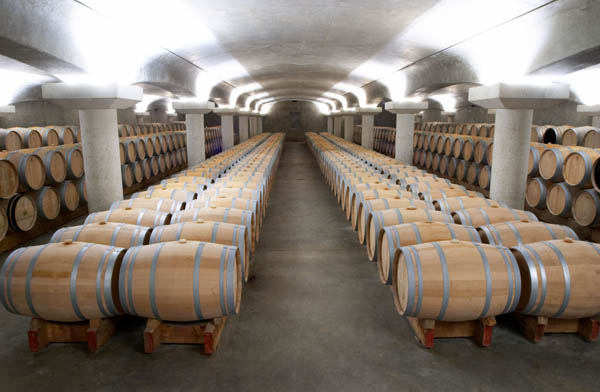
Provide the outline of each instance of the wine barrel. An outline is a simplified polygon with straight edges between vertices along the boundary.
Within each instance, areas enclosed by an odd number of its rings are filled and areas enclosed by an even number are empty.
[[[205,185],[195,183],[179,182],[162,182],[158,185],[149,187],[148,190],[158,189],[162,189],[164,190],[169,189],[173,190],[175,189],[182,190],[195,193],[199,195],[206,189]]]
[[[442,189],[435,189],[429,192],[422,192],[418,195],[422,200],[426,200],[431,201],[437,199],[454,197],[459,196],[467,196],[484,197],[480,192],[469,191],[459,187],[460,186],[451,186],[453,187]]]
[[[125,164],[121,166],[121,170],[122,184],[124,188],[129,188],[133,186],[134,182],[134,175],[132,169],[132,168],[129,164]]]
[[[464,241],[481,242],[479,235],[476,229],[471,227],[455,224],[429,221],[430,222],[417,222],[385,227],[380,233],[378,243],[378,255],[377,260],[379,275],[381,282],[387,285],[392,285],[394,272],[396,253],[398,248],[425,243],[450,240],[455,239]]]
[[[436,209],[441,211],[450,213],[450,212],[472,208],[479,207],[489,207],[493,206],[506,207],[505,203],[498,202],[494,200],[480,197],[470,196],[458,196],[460,197],[455,197],[440,199],[433,200],[432,202],[435,208]]]
[[[151,244],[180,240],[184,238],[191,241],[197,241],[215,243],[225,245],[235,246],[239,249],[241,260],[242,276],[245,282],[249,280],[251,258],[250,256],[251,244],[249,244],[245,226],[221,222],[207,221],[201,219],[194,222],[186,222],[170,225],[154,227],[150,241]]]
[[[22,148],[23,144],[22,139],[20,134],[14,130],[10,129],[0,129],[0,150],[14,151]]]
[[[473,185],[477,183],[479,178],[480,173],[483,166],[477,163],[471,163],[467,169],[466,180],[468,184]]]
[[[182,183],[190,183],[200,185],[205,185],[207,186],[213,183],[212,179],[199,176],[188,176],[176,174],[175,173],[174,177],[161,181],[161,185],[164,184],[181,182]]]
[[[51,148],[44,147],[36,149],[32,149],[20,150],[21,153],[31,153],[40,157],[44,165],[45,175],[45,185],[55,185],[65,181],[67,174],[67,164],[64,156],[62,152]]]
[[[20,192],[26,192],[32,190],[37,190],[44,186],[46,174],[44,163],[40,157],[34,154],[27,153],[23,153],[19,151],[13,151],[11,152],[4,152],[0,153],[0,158],[5,159],[13,164],[18,174],[18,185],[17,190]],[[8,176],[7,180],[10,184],[14,181],[10,177],[11,169],[5,165],[4,170]]]
[[[562,141],[563,134],[572,127],[568,125],[561,126],[554,126],[548,127],[544,130],[542,138],[542,142],[546,144],[563,144]]]
[[[67,163],[67,178],[73,180],[83,177],[84,173],[84,166],[83,155],[80,144],[72,144],[70,145],[64,145],[56,147],[59,150],[64,154],[65,159]]]
[[[158,156],[155,155],[150,158],[150,165],[152,172],[152,176],[156,176],[160,174],[159,162],[158,161]]]
[[[238,209],[251,211],[254,217],[257,221],[259,228],[262,224],[262,217],[259,208],[259,200],[223,196],[213,197],[208,196],[205,198],[200,198],[193,201],[189,205],[185,205],[185,209],[205,208],[213,206]]]
[[[143,179],[148,180],[152,178],[152,169],[150,159],[145,159],[139,162],[140,164],[143,175]]]
[[[59,138],[59,145],[70,144],[76,143],[76,137],[74,132],[72,128],[68,126],[58,126],[52,125],[48,127],[50,127],[56,130],[57,133]]]
[[[126,207],[124,208],[117,208],[105,211],[98,212],[90,214],[85,220],[84,224],[99,222],[114,222],[134,224],[139,226],[152,227],[169,224],[171,220],[171,214],[153,210],[138,208]]]
[[[470,164],[468,161],[464,160],[460,160],[457,165],[455,174],[455,178],[459,181],[466,181],[466,177]]]
[[[583,140],[583,144],[581,144],[585,147],[592,148],[596,148],[594,149],[600,148],[600,128],[594,128],[590,130],[584,135]]]
[[[522,314],[555,318],[571,319],[596,316],[600,311],[600,293],[597,289],[600,282],[598,278],[600,274],[600,248],[597,244],[569,239],[539,242],[511,249],[519,266],[522,279],[522,291],[519,303],[516,310]]]
[[[161,154],[157,156],[158,162],[159,172],[161,173],[165,173],[167,170],[167,166],[164,154]]]
[[[570,185],[585,188],[592,187],[592,177],[595,172],[594,170],[595,164],[600,158],[600,152],[593,149],[587,149],[582,151],[576,151],[569,154],[564,160],[563,175],[566,183]]]
[[[65,241],[61,243],[55,243],[18,249],[10,254],[0,272],[0,299],[5,309],[12,313],[59,322],[72,322],[116,316],[122,313],[117,293],[118,273],[125,249],[89,243]]]
[[[572,209],[572,215],[574,220],[580,225],[586,227],[600,227],[600,197],[597,191],[593,189],[581,190],[574,198]]]
[[[397,253],[395,273],[393,277],[393,293],[397,310],[402,316],[447,321],[468,321],[513,312],[519,302],[521,287],[521,279],[516,259],[507,248],[456,240],[450,241],[434,242],[400,248]]]
[[[373,211],[387,210],[395,208],[405,208],[409,207],[432,210],[434,209],[433,205],[429,202],[411,198],[402,198],[397,196],[392,198],[375,199],[371,200],[365,200],[360,203],[358,211],[357,225],[358,237],[361,244],[365,243],[365,238],[368,226],[367,225],[368,218]]]
[[[189,192],[184,190],[172,189],[164,189],[160,188],[155,188],[151,190],[139,192],[134,193],[131,197],[132,199],[137,198],[143,198],[149,196],[155,198],[164,198],[189,203],[193,200],[197,199],[198,194],[194,192]]]
[[[235,247],[211,243],[182,240],[175,242],[168,242],[132,248],[127,251],[122,263],[119,280],[119,296],[124,312],[133,315],[161,320],[189,322],[233,315],[238,313],[241,299],[242,279],[239,249]]]
[[[419,193],[424,192],[426,193],[442,189],[447,189],[456,187],[457,188],[465,188],[462,186],[453,184],[449,184],[444,181],[439,181],[437,182],[421,182],[407,185],[408,191],[415,195],[412,197],[417,197]]]
[[[80,194],[74,182],[68,180],[58,185],[57,189],[59,193],[61,202],[61,209],[68,211],[75,211],[79,207],[80,203]]]
[[[123,223],[101,221],[97,223],[91,223],[78,226],[74,226],[62,228],[55,232],[50,241],[52,243],[62,242],[66,240],[115,246],[123,248],[128,248],[148,244],[152,230],[148,227],[134,225]]]
[[[572,202],[578,189],[568,185],[566,182],[552,184],[547,192],[546,202],[546,206],[548,210],[552,215],[566,217],[572,216],[571,215]]]
[[[527,205],[534,208],[542,209],[546,206],[547,189],[553,183],[547,181],[540,177],[534,178],[529,178],[527,182],[526,189],[526,201]]]
[[[350,208],[351,210],[351,219],[352,225],[356,230],[357,224],[359,208],[362,201],[368,200],[386,198],[393,198],[397,197],[402,198],[415,198],[410,192],[402,191],[399,187],[396,189],[385,188],[383,189],[373,189],[367,190],[357,191],[352,195]]]
[[[489,165],[485,165],[480,168],[480,170],[478,178],[478,184],[480,188],[487,190],[489,190],[491,185],[491,175],[492,169]]]
[[[37,208],[35,202],[30,195],[25,194],[17,194],[9,199],[0,201],[0,207],[6,211],[9,228],[16,232],[26,232],[32,229],[37,220]]]
[[[39,190],[31,193],[28,195],[35,201],[38,219],[42,221],[47,221],[54,220],[60,214],[61,206],[60,196],[56,188],[45,186]]]
[[[487,157],[490,140],[484,139],[480,139],[476,141],[475,147],[473,153],[473,158],[476,163],[483,164],[488,164],[488,157]]]
[[[5,210],[1,208],[0,209],[0,241],[2,241],[5,237],[7,233],[9,228],[9,224],[7,215]]]
[[[531,131],[530,137],[530,141],[536,143],[542,143],[543,139],[544,132],[546,128],[547,127],[539,126],[532,126]]]
[[[19,176],[17,170],[12,162],[7,160],[0,160],[0,199],[6,199],[10,198],[17,192],[19,185]]]
[[[593,132],[597,131],[597,128],[586,126],[582,126],[584,127],[579,127],[569,128],[564,131],[562,138],[562,145],[569,146],[583,146],[585,137],[589,132]]]
[[[87,194],[87,190],[85,178],[80,178],[74,182],[79,194],[80,204],[80,205],[84,205],[87,204],[88,199]]]
[[[122,147],[122,151],[124,151],[125,155],[125,163],[131,163],[136,161],[137,155],[137,151],[136,146],[133,140],[128,138],[120,138],[120,142],[119,142]]]
[[[178,201],[170,199],[154,198],[149,196],[142,198],[134,198],[126,200],[118,201],[113,202],[109,209],[122,209],[126,207],[147,209],[172,214],[185,208],[185,202]]]
[[[504,222],[525,220],[537,222],[538,218],[533,213],[520,210],[495,206],[489,207],[477,207],[451,212],[455,223],[475,227]]]
[[[377,242],[381,231],[384,227],[406,223],[432,221],[448,223],[453,223],[452,216],[447,213],[433,210],[410,207],[405,208],[398,208],[386,210],[374,211],[368,216],[367,225],[368,230],[366,234],[366,240],[368,256],[371,261],[375,260],[377,256]]]
[[[541,155],[549,146],[544,144],[538,143],[531,143],[529,148],[528,169],[527,175],[531,177],[539,176],[539,163]]]
[[[550,224],[543,222],[518,221],[514,222],[505,222],[482,226],[478,227],[477,229],[483,242],[492,245],[511,247],[519,246],[542,241],[569,238],[577,240],[579,239],[577,235],[570,227],[566,226]]]
[[[564,181],[563,172],[564,161],[569,154],[576,151],[577,147],[560,146],[560,147],[550,148],[544,151],[541,155],[539,163],[539,170],[541,177],[547,180],[555,182]]]
[[[60,139],[58,133],[54,128],[50,127],[31,127],[31,129],[38,131],[41,136],[42,140],[42,146],[56,146],[60,144]]]
[[[140,161],[136,161],[134,162],[129,164],[133,177],[134,183],[140,183],[144,180],[144,175]]]
[[[254,252],[256,242],[258,241],[258,235],[257,224],[251,211],[213,206],[206,208],[199,208],[191,210],[184,210],[176,212],[172,217],[171,224],[186,222],[193,222],[200,219],[204,220],[236,224],[245,226],[247,229],[248,239],[252,246],[251,251]]]
[[[459,160],[456,158],[450,158],[448,161],[448,167],[447,165],[446,175],[449,177],[455,177],[458,164]]]
[[[21,137],[22,141],[22,145],[27,148],[37,148],[42,146],[42,137],[38,130],[25,128],[16,127],[11,129],[18,133]]]

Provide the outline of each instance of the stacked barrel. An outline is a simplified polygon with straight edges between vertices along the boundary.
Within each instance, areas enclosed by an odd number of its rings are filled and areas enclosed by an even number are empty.
[[[600,247],[595,244],[578,240],[577,234],[569,227],[541,222],[530,212],[513,209],[416,167],[404,164],[326,133],[318,134],[307,134],[307,140],[327,180],[352,226],[358,233],[359,242],[366,244],[369,260],[376,262],[381,283],[391,286],[397,311],[404,316],[417,319],[456,322],[486,319],[501,314],[517,312],[522,315],[572,319],[592,317],[600,312],[600,296],[594,288],[600,281]]]
[[[133,195],[131,199],[113,202],[111,210],[90,214],[81,226],[62,228],[55,233],[49,244],[18,249],[8,257],[0,273],[0,300],[8,311],[21,315],[59,322],[69,322],[113,317],[124,313],[145,318],[177,322],[205,320],[233,315],[239,312],[243,283],[249,279],[254,269],[254,251],[283,145],[283,134],[268,134],[264,133],[211,158],[196,166],[180,172],[159,185]]]
[[[395,129],[390,127],[374,127],[374,140],[373,149],[376,151],[388,156],[392,156],[395,152]]]
[[[596,178],[600,178],[600,170],[596,163],[600,155],[600,129],[591,127],[549,126],[533,126],[531,132],[526,199],[527,205],[540,216],[559,222],[568,224],[584,235],[588,236],[584,228],[600,228],[600,188],[596,183]],[[426,123],[423,131],[415,131],[414,144],[415,151],[414,162],[417,166],[445,177],[485,191],[489,189],[491,181],[491,167],[493,163],[493,124],[468,124]]]
[[[220,126],[216,126],[214,127],[209,127],[205,128],[205,152],[207,158],[217,154],[222,151],[222,135]]]

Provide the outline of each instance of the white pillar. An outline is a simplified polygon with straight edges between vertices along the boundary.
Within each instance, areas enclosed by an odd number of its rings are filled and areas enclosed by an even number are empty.
[[[333,118],[330,114],[327,118],[327,130],[329,134],[333,133]]]
[[[396,128],[395,151],[395,159],[411,166],[413,162],[413,147],[414,121],[415,113],[428,109],[429,105],[429,102],[416,102],[408,101],[406,102],[390,102],[386,103],[385,108],[386,110],[396,114]]]
[[[213,110],[215,113],[221,116],[221,122],[222,144],[223,151],[230,149],[234,146],[234,120],[233,116],[238,113],[238,109],[234,108],[218,108]]]
[[[494,141],[494,159],[492,167],[490,191],[490,197],[495,200],[507,204],[510,208],[523,209],[525,200],[530,134],[534,109],[545,108],[569,99],[570,92],[569,85],[532,86],[500,84],[482,86],[469,89],[469,101],[487,109],[496,109]]]
[[[372,108],[358,108],[357,111],[358,114],[362,115],[361,138],[361,143],[362,147],[373,150],[374,140],[374,114],[381,113],[382,109],[378,107],[374,107]]]
[[[214,103],[210,102],[197,102],[191,101],[189,102],[174,102],[173,106],[176,111],[186,115],[186,145],[188,161],[188,167],[192,167],[198,165],[206,159],[205,150],[205,137],[204,114],[208,113],[214,109]]]
[[[251,116],[250,118],[249,116],[249,132],[251,137],[257,135],[257,123],[256,118],[255,116]]]
[[[334,135],[340,137],[342,136],[342,117],[338,116],[335,116],[334,119]]]
[[[347,141],[351,142],[353,141],[354,129],[354,114],[350,115],[348,115],[344,116],[344,139]]]
[[[245,141],[248,140],[249,136],[249,119],[252,124],[252,117],[249,117],[245,115],[240,115],[239,118],[239,139],[240,143]]]
[[[122,200],[123,196],[117,115],[117,109],[125,109],[142,100],[143,96],[142,87],[112,84],[99,86],[83,85],[70,85],[63,83],[50,83],[42,86],[42,94],[43,98],[69,109],[79,109],[80,124],[82,135],[82,148],[87,192],[88,196],[88,211],[93,212],[107,210],[114,201]]]
[[[257,118],[256,120],[257,124],[257,128],[256,126],[257,133],[263,133],[263,115],[262,115],[258,117]]]

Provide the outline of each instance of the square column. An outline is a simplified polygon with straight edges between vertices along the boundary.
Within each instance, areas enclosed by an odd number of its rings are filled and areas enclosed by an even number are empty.
[[[342,116],[341,118],[340,114],[336,113],[333,118],[334,118],[334,131],[333,133],[335,136],[342,137]]]
[[[234,146],[234,115],[238,114],[238,109],[234,108],[218,108],[213,111],[221,117],[222,147],[223,151],[230,149]]]
[[[333,133],[333,119],[332,115],[328,115],[330,116],[327,116],[327,132],[331,134]]]
[[[50,83],[42,86],[42,98],[68,109],[79,109],[80,124],[82,135],[82,146],[89,212],[106,211],[114,201],[123,200],[123,190],[120,159],[117,114],[117,109],[127,109],[143,99],[143,88],[134,86],[110,84],[101,86],[81,85],[76,86],[63,83]]]
[[[267,115],[261,114],[256,118],[257,126],[257,134],[263,133],[263,118]]]
[[[246,115],[240,115],[239,118],[239,142],[241,143],[249,139],[249,119],[251,124],[253,123],[253,117],[249,117]],[[250,129],[254,127],[250,126]]]
[[[186,145],[188,160],[188,167],[192,167],[201,163],[206,159],[205,140],[205,136],[204,115],[214,109],[215,105],[211,102],[174,102],[173,106],[176,111],[180,113],[184,113],[186,117]]]
[[[577,112],[581,113],[585,115],[593,117],[592,118],[592,127],[600,128],[600,105],[578,105],[577,110]]]
[[[429,108],[429,102],[420,102],[406,101],[404,102],[387,102],[384,108],[388,111],[396,114],[395,159],[408,165],[412,165],[413,161],[413,144],[414,130],[415,114]]]
[[[257,118],[255,114],[250,114],[248,119],[249,125],[249,134],[251,138],[257,134],[257,122],[256,120]]]
[[[344,117],[343,115],[344,123],[344,139],[347,141],[351,142],[353,141],[354,129],[354,120],[355,112],[353,111],[344,111]]]
[[[380,113],[381,113],[382,109],[378,107],[373,108],[358,108],[356,111],[357,114],[361,115],[362,119],[361,142],[362,147],[372,150],[374,143],[374,115]]]
[[[532,126],[533,110],[548,107],[569,99],[570,90],[568,85],[530,86],[499,83],[493,85],[476,87],[469,89],[469,101],[486,109],[496,109],[494,143],[494,157],[491,176],[490,197],[495,200],[507,204],[510,208],[524,209],[528,165],[529,157],[530,132]]]

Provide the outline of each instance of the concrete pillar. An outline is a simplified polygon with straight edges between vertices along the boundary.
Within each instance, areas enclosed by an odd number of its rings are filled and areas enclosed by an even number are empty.
[[[492,167],[490,191],[490,197],[513,208],[524,209],[527,174],[530,133],[533,117],[533,110],[548,107],[570,98],[570,90],[568,85],[533,86],[513,85],[500,83],[489,86],[482,86],[469,89],[469,101],[475,104],[488,109],[496,109],[494,143],[494,159]]]
[[[234,108],[218,108],[213,110],[215,113],[221,116],[221,122],[222,144],[223,151],[230,149],[234,146],[234,115],[238,114],[238,109]]]
[[[578,105],[577,110],[578,112],[592,117],[592,127],[600,128],[600,105]]]
[[[117,116],[116,110],[127,108],[142,100],[143,96],[143,89],[137,86],[119,85],[113,84],[100,86],[82,85],[71,85],[64,83],[50,83],[42,86],[42,94],[43,98],[69,109],[79,109],[79,116],[82,135],[82,145],[89,212],[107,210],[114,201],[122,200],[123,196]]]
[[[146,123],[146,119],[148,119],[150,115],[148,112],[136,112],[135,115],[137,124],[142,124]]]
[[[334,116],[334,135],[340,137],[342,136],[342,117],[339,116],[339,115],[335,115],[337,116]]]
[[[245,141],[249,139],[249,119],[251,124],[252,122],[253,124],[253,117],[249,117],[245,115],[240,115],[239,118],[239,139],[240,143]]]
[[[374,114],[381,113],[382,109],[378,107],[373,108],[357,108],[356,113],[362,116],[361,139],[361,143],[362,147],[373,150],[374,138]]]
[[[249,136],[252,137],[256,135],[257,133],[257,129],[256,124],[257,126],[256,117],[253,115],[252,115],[248,117]]]
[[[264,115],[259,115],[261,116],[257,117],[257,133],[262,133],[264,132],[263,127],[263,119]]]
[[[430,102],[417,102],[407,101],[405,102],[390,102],[386,103],[385,108],[388,111],[396,114],[396,128],[395,151],[395,159],[411,166],[413,162],[413,147],[414,121],[415,113],[428,109]]]
[[[329,134],[333,133],[333,118],[330,114],[327,118],[327,130]]]
[[[347,141],[351,142],[353,141],[354,129],[354,113],[350,114],[352,115],[346,115],[342,118],[344,118],[344,139]]]
[[[206,159],[205,150],[205,136],[204,115],[214,109],[214,103],[210,102],[174,102],[172,107],[179,113],[185,114],[186,128],[186,145],[188,160],[188,167],[192,167],[201,163]]]

